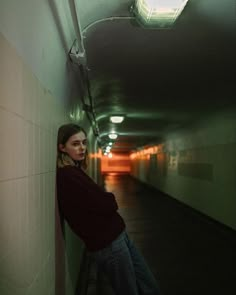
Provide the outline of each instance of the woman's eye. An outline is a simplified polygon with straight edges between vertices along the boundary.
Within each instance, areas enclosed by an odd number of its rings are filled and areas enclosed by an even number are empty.
[[[76,147],[82,145],[80,144],[87,145],[87,140],[85,140],[81,142],[76,142],[72,143],[72,146]]]

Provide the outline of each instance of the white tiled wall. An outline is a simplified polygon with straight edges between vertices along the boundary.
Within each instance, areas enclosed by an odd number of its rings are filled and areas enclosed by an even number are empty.
[[[55,170],[56,148],[56,132],[58,126],[66,121],[66,114],[62,102],[56,100],[39,82],[23,62],[14,49],[2,35],[0,35],[0,156],[0,289],[0,295],[54,295],[54,278],[55,274],[54,249],[54,234]]]

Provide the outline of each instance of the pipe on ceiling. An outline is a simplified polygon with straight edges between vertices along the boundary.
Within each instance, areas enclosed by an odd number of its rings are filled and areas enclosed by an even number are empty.
[[[77,44],[73,43],[72,47],[77,46],[75,52],[78,57],[78,63],[80,72],[87,89],[88,96],[89,100],[89,105],[86,104],[83,97],[82,100],[83,110],[85,111],[93,129],[94,134],[95,136],[99,136],[99,131],[95,113],[93,104],[93,100],[90,88],[90,83],[89,79],[88,72],[86,57],[86,52],[84,47],[82,31],[78,17],[78,13],[77,13],[75,0],[68,0],[72,19],[74,28],[76,34]],[[91,113],[92,117],[91,119],[90,115]],[[80,63],[80,59],[82,60]]]
[[[85,54],[85,50],[83,40],[82,31],[80,25],[79,19],[78,18],[78,14],[76,8],[75,0],[68,0],[69,2],[70,10],[73,23],[74,28],[76,35],[76,36],[78,43],[78,49],[80,54]]]

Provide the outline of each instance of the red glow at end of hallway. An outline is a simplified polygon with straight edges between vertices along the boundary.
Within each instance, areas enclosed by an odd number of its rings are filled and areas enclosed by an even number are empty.
[[[102,173],[106,173],[111,172],[108,174],[113,173],[129,173],[131,168],[130,165],[130,158],[128,154],[127,155],[125,154],[112,153],[112,158],[110,158],[106,156],[102,156],[101,159],[101,171]]]

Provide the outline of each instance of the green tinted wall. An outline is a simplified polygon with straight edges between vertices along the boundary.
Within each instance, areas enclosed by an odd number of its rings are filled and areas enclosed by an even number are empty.
[[[193,125],[171,134],[166,134],[166,138],[162,143],[163,150],[160,152],[165,154],[164,163],[159,161],[159,153],[150,156],[149,165],[144,165],[142,160],[133,161],[132,174],[139,179],[157,188],[184,203],[194,208],[216,220],[232,228],[236,229],[236,161],[236,111],[232,109],[225,109],[210,117],[210,116],[201,121],[197,122]]]

